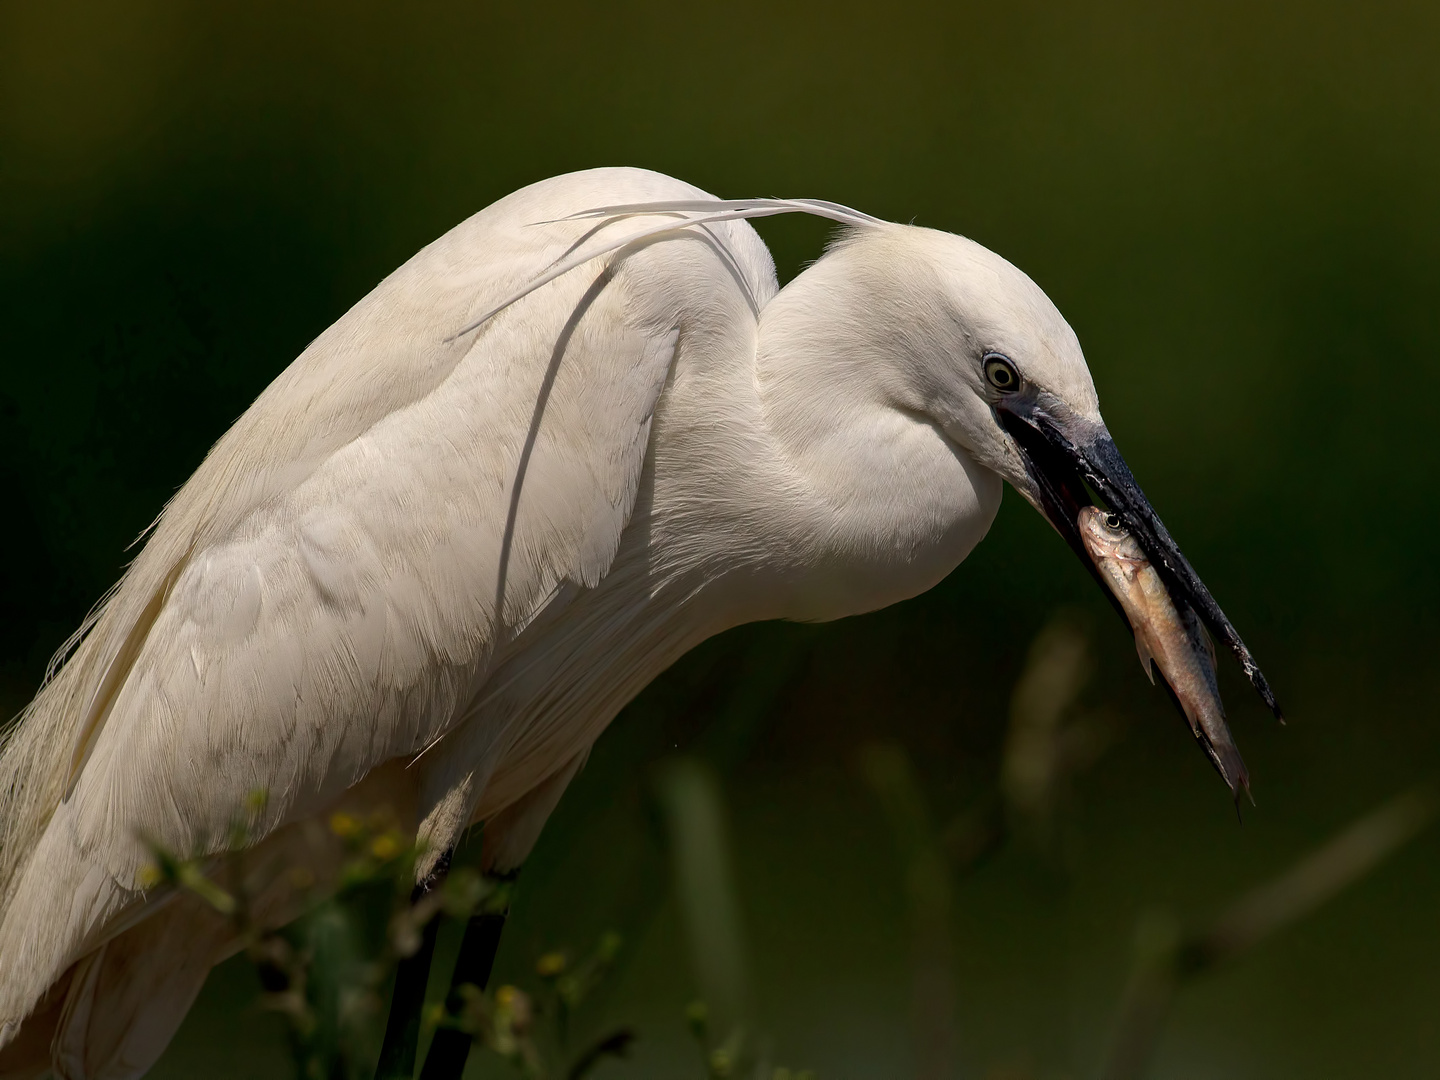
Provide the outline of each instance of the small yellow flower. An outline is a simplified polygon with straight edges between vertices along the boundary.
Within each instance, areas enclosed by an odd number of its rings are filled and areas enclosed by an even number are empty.
[[[343,838],[353,837],[360,829],[361,825],[358,819],[351,815],[341,811],[337,811],[330,816],[329,823],[331,830],[334,834]]]
[[[399,840],[391,833],[386,833],[375,838],[370,847],[372,855],[376,858],[382,860],[388,860],[396,857],[401,851]]]
[[[503,1009],[513,1008],[520,992],[514,985],[505,984],[497,989],[495,995],[496,1006]]]
[[[564,952],[556,950],[543,955],[536,961],[536,970],[541,977],[550,978],[557,976],[563,972],[567,965],[567,958]]]
[[[145,890],[156,888],[164,879],[164,872],[155,864],[151,863],[142,867],[137,874],[137,884],[140,889]]]

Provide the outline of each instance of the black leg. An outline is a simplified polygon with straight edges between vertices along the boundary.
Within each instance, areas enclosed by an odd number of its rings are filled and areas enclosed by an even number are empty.
[[[465,1002],[459,988],[468,984],[483,990],[488,984],[506,918],[506,911],[476,913],[468,922],[460,948],[445,1005],[452,1014],[459,1011]],[[471,1034],[452,1027],[441,1027],[436,1030],[420,1075],[420,1080],[461,1080],[473,1039]]]
[[[437,911],[424,926],[420,945],[415,953],[402,959],[398,965],[387,1024],[375,1076],[376,1080],[413,1080],[423,1007],[441,914]],[[447,852],[439,861],[434,871],[412,893],[411,904],[417,903],[442,882],[450,864],[451,853]]]

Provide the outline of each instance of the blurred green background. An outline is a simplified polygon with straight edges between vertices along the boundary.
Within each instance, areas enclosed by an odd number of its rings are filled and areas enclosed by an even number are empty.
[[[1221,674],[1258,803],[1242,825],[1164,696],[1138,672],[1131,641],[1067,549],[1012,491],[989,538],[943,586],[897,608],[823,627],[748,627],[707,644],[622,713],[556,815],[523,879],[498,973],[519,979],[541,949],[621,928],[628,950],[588,1023],[632,1022],[641,1034],[631,1066],[604,1065],[597,1077],[699,1075],[681,1011],[696,991],[650,795],[652,764],[683,749],[710,760],[723,778],[757,1016],[780,1059],[834,1078],[907,1076],[913,1070],[907,906],[892,834],[854,764],[858,748],[880,738],[906,748],[937,822],[993,791],[1010,692],[1035,633],[1062,606],[1091,619],[1097,662],[1085,702],[1115,717],[1121,734],[1065,804],[1066,869],[1015,843],[953,888],[955,1070],[968,1077],[1088,1075],[1105,1043],[1141,913],[1159,907],[1201,920],[1439,762],[1433,405],[1440,391],[1440,10],[1433,3],[981,4],[511,4],[51,2],[0,6],[0,705],[13,714],[35,689],[48,657],[118,574],[129,545],[231,421],[308,341],[418,247],[518,185],[602,163],[651,166],[724,196],[809,195],[972,236],[1025,269],[1080,333],[1111,430],[1165,521],[1262,662],[1292,721],[1277,728],[1229,666]],[[1154,1067],[1163,1078],[1440,1076],[1440,837],[1429,834],[1310,919],[1181,995]],[[286,1067],[278,1022],[254,1008],[248,971],[220,969],[155,1075],[273,1077]],[[761,224],[786,278],[822,249],[823,224],[782,219]]]

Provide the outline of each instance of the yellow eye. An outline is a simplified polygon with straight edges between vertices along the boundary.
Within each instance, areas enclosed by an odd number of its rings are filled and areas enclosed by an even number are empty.
[[[1102,518],[1105,528],[1113,533],[1123,533],[1123,529],[1121,519],[1116,514],[1108,513]]]
[[[1020,377],[1012,363],[1003,355],[991,352],[983,358],[985,376],[990,385],[1003,393],[1013,392],[1020,387]]]

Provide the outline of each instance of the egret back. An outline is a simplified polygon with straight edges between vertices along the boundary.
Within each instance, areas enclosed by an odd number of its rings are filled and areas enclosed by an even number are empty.
[[[0,1043],[58,975],[151,901],[137,876],[149,858],[143,838],[186,856],[217,851],[252,791],[267,794],[246,824],[255,838],[317,811],[385,761],[416,755],[446,736],[526,627],[547,609],[598,583],[614,558],[640,486],[655,405],[683,335],[702,333],[722,288],[727,320],[738,307],[750,319],[775,286],[768,254],[744,222],[718,224],[693,242],[624,249],[547,285],[464,335],[455,332],[536,277],[596,225],[555,220],[602,203],[706,196],[688,185],[642,170],[598,170],[535,184],[488,208],[417,254],[315,341],[247,410],[167,507],[136,561],[78,638],[72,653],[11,730],[0,759]],[[468,773],[471,795],[502,753],[508,733],[497,730]]]

